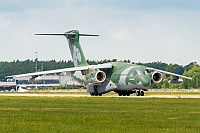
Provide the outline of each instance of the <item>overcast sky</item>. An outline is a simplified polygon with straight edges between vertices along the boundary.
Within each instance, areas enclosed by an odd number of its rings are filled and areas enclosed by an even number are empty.
[[[44,36],[34,36],[35,33],[63,33],[69,30],[75,29],[80,31],[80,33],[99,34],[99,37],[81,37],[80,40],[83,50],[87,59],[93,60],[114,59],[114,58],[120,60],[129,59],[133,62],[149,62],[158,61],[175,64],[186,65],[194,61],[200,63],[200,0],[0,0],[0,61],[6,61],[34,59],[36,55],[35,52],[38,52],[38,56],[39,60],[49,60],[54,59],[58,61],[61,60],[71,60],[71,57],[67,42],[64,37]]]

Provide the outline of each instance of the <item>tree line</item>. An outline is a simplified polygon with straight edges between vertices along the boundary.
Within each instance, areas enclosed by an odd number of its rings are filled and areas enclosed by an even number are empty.
[[[190,77],[192,78],[192,80],[188,80],[182,79],[185,81],[179,85],[169,85],[168,80],[170,80],[168,76],[168,78],[164,78],[162,82],[158,84],[151,85],[149,88],[187,88],[199,88],[200,86],[200,67],[196,62],[192,62],[185,66],[180,65],[176,64],[169,64],[161,62],[141,63],[142,62],[136,63],[132,62],[129,60],[120,60],[123,62],[131,63],[140,65],[144,65],[148,67],[151,67],[171,72]],[[37,69],[36,66],[36,60],[30,60],[28,59],[24,61],[15,60],[10,62],[5,61],[1,61],[0,64],[0,81],[6,81],[5,76],[9,76],[10,75],[28,73],[38,71],[43,71],[56,69],[67,68],[73,67],[73,61],[69,60],[68,61],[62,60],[58,61],[54,60],[42,61],[37,60]],[[106,63],[111,62],[115,62],[119,61],[117,59],[113,59],[109,60],[105,59],[106,60],[95,61],[91,60],[87,60],[88,64],[93,65]]]

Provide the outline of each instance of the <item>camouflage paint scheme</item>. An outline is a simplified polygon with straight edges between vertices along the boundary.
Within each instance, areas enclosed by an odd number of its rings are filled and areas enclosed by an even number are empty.
[[[93,76],[95,76],[95,73],[99,71],[100,70],[96,69],[86,75],[84,78],[79,76],[75,73],[79,73],[81,72],[76,72],[71,76],[80,83],[84,84],[88,89],[88,92],[93,93],[94,93],[94,95],[97,95],[108,92],[112,90],[132,90],[136,88],[140,89],[144,89],[150,85],[151,81],[150,74],[134,75],[131,74],[135,71],[140,71],[144,73],[145,73],[145,67],[121,62],[115,62],[111,63],[113,67],[110,74],[106,73],[106,79],[107,83],[106,84],[102,86],[101,83],[90,83],[86,81]],[[85,58],[84,54],[80,45],[79,38],[79,31],[75,30],[71,30],[73,31],[67,31],[65,37],[67,38],[72,57],[74,64],[75,67],[88,65]],[[97,87],[97,94],[95,94],[94,88],[94,86]],[[69,33],[73,33],[76,34],[72,36],[67,34],[69,34]],[[110,85],[107,87],[108,83]]]
[[[162,81],[163,75],[172,77],[172,80],[169,81],[169,83],[178,84],[183,81],[179,78],[191,79],[191,78],[173,73],[153,68],[150,68],[140,65],[133,64],[121,62],[112,62],[104,64],[92,65],[88,65],[80,44],[79,39],[80,36],[97,36],[99,35],[83,34],[79,34],[79,30],[73,30],[60,34],[35,34],[38,35],[59,35],[64,36],[67,38],[72,57],[75,67],[71,68],[68,68],[53,70],[38,72],[23,74],[8,76],[13,78],[19,77],[32,76],[31,81],[34,81],[42,75],[49,74],[59,74],[63,72],[70,72],[72,77],[77,81],[86,86],[88,92],[93,96],[100,96],[105,93],[113,91],[119,94],[119,96],[128,96],[133,93],[136,93],[137,96],[144,96],[144,91],[146,91],[149,85],[158,83]]]
[[[101,95],[110,91],[114,91],[120,95],[125,95],[129,96],[131,94],[135,92],[137,92],[137,95],[144,95],[143,91],[147,90],[148,86],[153,83],[152,80],[152,74],[156,71],[153,71],[147,72],[146,67],[144,66],[127,63],[119,62],[111,62],[112,68],[108,69],[94,69],[85,73],[85,77],[76,76],[76,72],[72,75],[77,81],[84,84],[87,88],[87,92],[88,92],[92,95]],[[75,30],[73,30],[65,33],[65,37],[67,38],[73,61],[74,61],[74,66],[87,66],[88,64],[83,53],[81,46],[80,47],[79,36],[80,36],[79,31]],[[106,78],[104,81],[100,82],[92,82],[93,81],[92,79],[96,77],[96,73],[99,71],[105,72]],[[162,78],[161,76],[158,82],[160,82]],[[80,72],[79,70],[79,74],[80,76]],[[91,82],[88,82],[90,80]]]
[[[84,66],[89,64],[87,63],[83,52],[79,42],[79,31],[73,30],[71,31],[66,32],[66,34],[70,33],[74,33],[75,34],[74,36],[70,35],[65,35],[66,39],[67,38],[69,46],[71,52],[72,58],[74,62],[74,66],[76,67],[77,66]]]

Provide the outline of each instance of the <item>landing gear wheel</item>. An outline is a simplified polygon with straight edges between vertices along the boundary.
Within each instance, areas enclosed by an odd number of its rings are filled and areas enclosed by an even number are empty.
[[[139,95],[144,96],[144,91],[139,92],[142,93]]]
[[[130,96],[131,93],[132,95],[132,92],[130,91],[119,91],[117,92],[119,96]]]
[[[120,93],[117,94],[120,96],[122,96],[122,94]]]
[[[136,96],[140,96],[141,94],[139,89],[137,92],[136,90]]]
[[[90,95],[93,96],[95,95],[94,92],[90,92]]]
[[[123,95],[124,96],[126,96],[125,92]]]

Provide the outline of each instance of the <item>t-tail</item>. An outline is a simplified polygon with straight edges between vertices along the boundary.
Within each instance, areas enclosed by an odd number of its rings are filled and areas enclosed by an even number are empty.
[[[52,35],[65,36],[67,38],[68,42],[72,57],[74,64],[75,67],[80,66],[86,66],[89,64],[86,62],[86,58],[85,57],[79,41],[79,36],[98,36],[100,35],[84,34],[79,34],[79,31],[77,30],[73,30],[66,32],[63,34],[34,34],[37,35]]]

